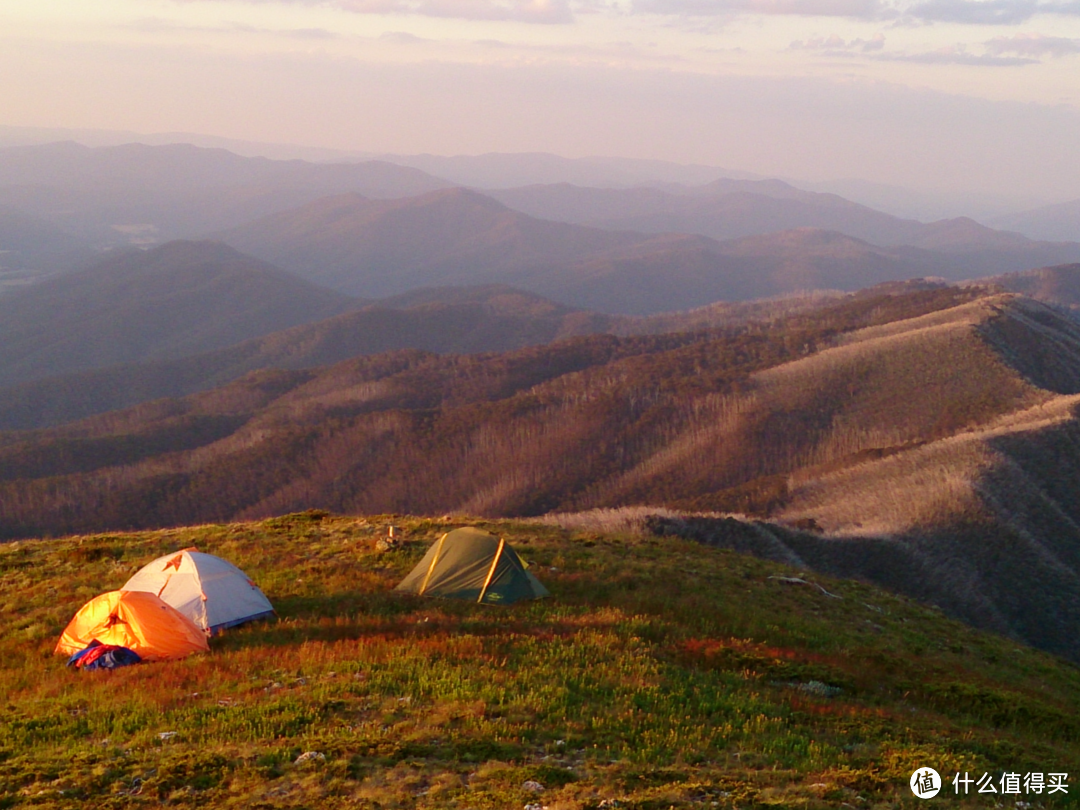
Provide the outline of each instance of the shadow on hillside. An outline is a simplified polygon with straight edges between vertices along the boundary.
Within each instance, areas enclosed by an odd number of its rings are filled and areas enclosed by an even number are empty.
[[[252,647],[291,646],[310,641],[333,642],[388,635],[388,628],[395,628],[403,635],[411,616],[419,607],[411,600],[383,592],[370,594],[346,592],[303,596],[279,596],[272,599],[278,618],[226,631],[212,645],[217,648],[234,650]]]
[[[996,448],[1016,462],[989,470],[976,485],[986,504],[984,514],[958,517],[953,524],[886,537],[831,537],[765,522],[716,517],[649,517],[646,523],[654,535],[674,536],[844,578],[868,581],[937,608],[975,627],[1009,636],[1077,662],[1080,656],[1080,466],[1061,480],[1061,461],[1041,457],[1046,452],[1066,453],[1080,460],[1080,425],[1073,422],[1034,445],[1030,437],[995,439]]]
[[[476,636],[510,634],[549,638],[571,636],[587,627],[592,630],[613,625],[615,621],[596,617],[545,619],[539,622],[534,614],[523,614],[529,607],[525,604],[501,607],[481,606],[455,600],[422,598],[415,595],[379,592],[368,594],[352,593],[286,597],[273,600],[279,619],[256,623],[227,631],[210,644],[215,650],[236,650],[271,647],[290,647],[312,642],[327,643],[372,640],[424,639],[454,633],[466,633]]]

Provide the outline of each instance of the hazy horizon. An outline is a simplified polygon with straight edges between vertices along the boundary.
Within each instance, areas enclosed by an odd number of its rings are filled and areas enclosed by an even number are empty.
[[[0,126],[200,133],[224,138],[356,152],[449,155],[497,152],[547,152],[572,158],[599,155],[713,165],[737,171],[815,181],[854,179],[927,191],[996,194],[1034,202],[1080,198],[1080,70],[1080,4],[1029,0],[618,0],[278,0],[274,3],[227,0],[26,4],[0,0],[0,64],[7,79],[0,88]]]

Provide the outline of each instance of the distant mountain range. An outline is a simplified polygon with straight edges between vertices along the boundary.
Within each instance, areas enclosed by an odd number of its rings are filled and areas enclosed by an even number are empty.
[[[782,184],[764,184],[773,193],[826,199],[825,209],[855,210],[878,223],[880,234],[891,221],[894,235],[902,233],[919,246],[880,247],[833,231],[801,228],[723,241],[686,233],[649,234],[631,230],[615,231],[536,218],[505,207],[488,196],[462,189],[449,189],[392,201],[371,201],[354,194],[327,198],[217,234],[238,249],[288,269],[312,281],[357,296],[382,297],[425,286],[505,283],[573,306],[611,313],[646,314],[702,306],[718,300],[746,300],[816,289],[856,290],[886,281],[931,276],[957,280],[1039,266],[1080,260],[1080,243],[1035,243],[1021,236],[986,229],[969,220],[951,220],[929,225],[898,220],[825,195],[806,195]],[[625,194],[655,200],[656,191],[632,190]],[[774,199],[738,191],[735,198]]]
[[[96,245],[155,244],[179,237],[202,236],[336,194],[355,193],[374,200],[411,197],[460,183],[478,185],[512,208],[539,218],[617,230],[694,233],[721,240],[803,227],[833,230],[881,246],[907,245],[931,249],[1024,248],[1022,239],[997,234],[968,220],[960,228],[947,222],[928,225],[894,217],[833,195],[804,191],[778,180],[765,180],[703,167],[676,167],[670,164],[595,158],[570,161],[549,155],[495,155],[472,158],[417,157],[413,164],[446,170],[442,178],[413,167],[382,161],[319,163],[240,156],[227,151],[181,144],[151,146],[135,144],[93,148],[65,142],[0,149],[0,203],[40,218]],[[578,185],[563,183],[519,186],[549,176],[574,176]],[[1047,255],[1040,264],[1052,264],[1073,258]],[[455,171],[466,166],[476,168],[478,175]],[[581,175],[565,174],[571,166],[583,169]],[[626,178],[621,187],[611,179],[617,175]]]
[[[183,145],[148,146],[135,144],[91,149],[70,142],[0,149],[0,207],[0,250],[9,250],[0,282],[6,289],[42,274],[84,265],[89,251],[124,245],[147,247],[172,239],[213,233],[241,250],[348,295],[377,298],[427,286],[509,284],[573,306],[615,313],[645,314],[706,305],[717,300],[745,300],[817,288],[852,290],[893,279],[936,275],[952,280],[1080,261],[1080,243],[1035,242],[961,218],[928,224],[893,217],[833,195],[807,192],[777,180],[716,178],[695,186],[653,179],[649,187],[591,188],[562,184],[494,190],[491,197],[460,189],[419,169],[379,162],[326,164],[241,157],[226,151]],[[498,169],[526,165],[525,156],[492,156],[443,163]],[[552,156],[536,156],[538,168]]]
[[[964,217],[926,223],[892,216],[831,194],[804,191],[778,180],[741,180],[721,179],[699,187],[666,190],[642,187],[626,189],[586,188],[567,184],[541,185],[484,192],[512,208],[542,218],[597,227],[657,233],[673,232],[698,234],[723,240],[807,227],[835,231],[882,247],[908,246],[944,252],[997,251],[1024,251],[1033,248],[1031,241],[1020,234],[990,229]],[[1041,246],[1051,264],[1058,255],[1070,255],[1068,246]]]
[[[1021,232],[1035,239],[1062,241],[1080,241],[1080,199],[1043,207],[1029,211],[995,218],[990,222],[996,227],[1004,228]]]
[[[361,152],[305,145],[249,141],[189,132],[142,133],[131,131],[0,126],[0,147],[40,145],[71,140],[94,148],[132,144],[159,145],[187,144],[210,149],[225,149],[238,155],[283,160],[304,160],[319,163],[361,162],[375,160],[416,168],[461,186],[483,189],[505,189],[529,185],[566,183],[601,188],[699,186],[720,178],[763,180],[762,174],[717,166],[599,156],[570,159],[549,153],[495,153],[449,156]],[[1037,206],[1030,197],[980,191],[924,191],[854,178],[813,180],[783,178],[801,189],[831,193],[894,215],[926,221],[965,215],[990,224],[991,218]],[[1028,234],[1034,238],[1060,238]]]
[[[284,161],[243,157],[221,149],[205,149],[183,144],[152,146],[136,144],[91,149],[71,142],[0,149],[0,203],[44,219],[70,233],[103,246],[138,241],[154,244],[180,237],[190,237],[232,226],[332,194],[352,192],[380,198],[410,196],[452,185],[414,169],[383,162],[319,164],[296,160]]]
[[[276,214],[216,235],[241,251],[257,256],[310,280],[358,296],[383,297],[426,286],[504,282],[520,269],[564,264],[601,251],[646,240],[642,234],[614,232],[541,220],[514,212],[489,197],[457,187],[406,199],[373,201],[354,194],[322,199],[291,211]]]
[[[626,335],[738,328],[751,321],[765,322],[837,304],[844,296],[821,293],[742,303],[729,302],[647,316],[627,317],[570,307],[507,285],[415,289],[374,303],[312,285],[217,242],[175,242],[147,251],[132,251],[100,262],[90,269],[60,277],[0,297],[0,429],[25,429],[53,425],[163,397],[183,396],[218,386],[260,369],[305,369],[401,348],[446,353],[506,351],[575,336],[602,333]],[[836,234],[805,229],[779,237],[756,237],[724,243],[691,236],[658,237],[641,242],[644,258],[634,257],[635,245],[567,266],[563,276],[544,276],[562,296],[584,298],[583,289],[600,303],[632,309],[635,299],[673,301],[689,289],[691,299],[721,292],[748,295],[763,284],[822,286],[817,261],[833,273],[846,249],[851,272],[875,282],[915,270],[887,252]],[[1080,267],[1079,263],[990,278],[978,282],[1066,307],[1080,307]],[[865,294],[906,294],[919,289],[941,289],[945,282],[887,282]],[[719,257],[742,271],[725,278],[713,276],[718,245],[730,253]],[[671,255],[665,255],[658,243],[671,239]],[[757,254],[757,241],[765,240],[769,252]],[[736,287],[745,278],[758,287]],[[499,205],[479,196],[482,207]],[[444,192],[452,198],[468,192]],[[680,286],[661,282],[677,278]]]

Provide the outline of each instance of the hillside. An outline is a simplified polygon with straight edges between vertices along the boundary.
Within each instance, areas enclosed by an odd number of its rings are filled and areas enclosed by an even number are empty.
[[[142,244],[157,244],[177,238],[192,238],[301,205],[327,195],[353,192],[380,198],[412,196],[451,185],[418,170],[378,161],[355,163],[319,164],[302,161],[243,157],[221,149],[207,149],[184,144],[150,146],[139,144],[91,148],[68,142],[0,149],[0,202],[46,220],[97,245],[116,245],[138,240]]]
[[[0,390],[0,430],[21,430],[55,425],[165,397],[181,397],[228,383],[254,371],[266,369],[306,369],[397,349],[413,349],[441,353],[466,353],[507,351],[571,336],[611,331],[620,322],[605,316],[571,309],[508,287],[423,289],[315,322],[278,331],[224,348],[176,359],[116,365],[97,370],[57,375]],[[695,324],[725,317],[726,313],[696,315]],[[634,323],[627,319],[622,328],[630,330]]]
[[[293,325],[322,319],[358,305],[354,299],[307,283],[217,242],[174,242],[149,251],[130,251],[103,260],[87,269],[52,278],[0,296],[0,387],[30,380],[125,363],[180,357],[219,348]]]
[[[855,291],[885,283],[931,276],[958,279],[971,277],[967,259],[914,248],[881,248],[836,232],[804,228],[719,242],[700,236],[677,234],[658,235],[643,242],[598,253],[564,265],[527,269],[503,275],[511,284],[559,300],[602,312],[645,315],[702,307],[715,302],[738,302],[817,291]]]
[[[400,349],[417,349],[441,354],[506,351],[572,337],[596,334],[631,336],[723,329],[745,329],[749,324],[766,325],[797,314],[835,305],[842,299],[940,289],[947,285],[937,281],[915,280],[842,295],[821,293],[739,303],[721,302],[696,309],[645,316],[613,316],[565,307],[543,298],[501,285],[417,289],[328,319],[276,332],[225,348],[176,359],[127,364],[47,377],[0,389],[0,430],[22,430],[47,427],[165,397],[181,397],[228,383],[251,372],[266,369],[308,369],[361,356]]]
[[[1068,264],[1023,271],[980,279],[975,283],[992,285],[1007,291],[1019,293],[1046,303],[1063,306],[1072,309],[1080,308],[1080,264]]]
[[[87,264],[95,257],[88,244],[45,221],[6,206],[0,206],[0,293],[52,273],[67,271]]]
[[[722,331],[632,337],[592,336],[493,355],[445,356],[409,351],[359,358],[321,369],[259,372],[215,390],[176,400],[164,400],[48,430],[0,435],[0,530],[13,537],[262,517],[314,506],[340,511],[527,515],[629,505],[740,512],[825,531],[828,538],[864,538],[920,561],[916,568],[884,564],[872,553],[862,569],[840,554],[860,574],[937,603],[955,615],[1070,656],[1080,657],[1080,565],[1073,463],[1074,399],[1080,392],[1080,327],[1044,306],[1019,297],[948,287],[842,298],[827,306]],[[947,574],[920,579],[910,572],[935,570],[956,557]],[[1036,582],[1054,582],[1051,602]],[[1006,484],[1023,470],[1024,487]]]
[[[895,327],[869,329],[814,357],[763,372],[752,395],[724,403],[729,414],[765,412],[771,416],[749,430],[731,416],[695,436],[693,444],[662,459],[667,465],[716,463],[732,454],[731,444],[747,442],[767,453],[769,433],[801,425],[782,455],[764,459],[754,479],[717,497],[700,497],[672,505],[729,509],[766,518],[773,524],[746,529],[706,520],[664,531],[713,541],[839,576],[859,576],[936,605],[973,623],[1076,658],[1080,652],[1072,639],[1080,622],[1080,564],[1076,480],[1077,437],[1076,407],[1080,402],[1080,330],[1041,306],[1015,299],[1006,303],[979,302]]]
[[[315,282],[354,295],[381,297],[403,293],[415,287],[503,282],[513,270],[536,265],[560,264],[597,251],[642,241],[641,235],[604,231],[534,219],[511,210],[488,197],[462,189],[450,189],[403,200],[375,202],[354,194],[328,198],[220,234],[220,238],[242,251],[274,263]]]
[[[392,596],[390,590],[452,522],[385,516],[341,519],[311,512],[255,523],[204,526],[133,535],[114,534],[0,545],[0,587],[9,620],[0,629],[5,654],[0,661],[0,804],[51,808],[142,805],[283,807],[502,808],[536,805],[568,810],[780,807],[914,807],[908,781],[915,768],[935,767],[947,781],[939,801],[954,807],[983,807],[982,797],[953,795],[952,774],[1017,773],[1068,773],[1071,792],[1080,766],[1080,676],[1060,660],[945,619],[939,613],[859,582],[817,578],[811,586],[791,582],[792,568],[682,541],[638,538],[510,522],[480,524],[506,537],[553,593],[552,599],[505,608]],[[280,621],[239,628],[212,640],[209,655],[103,673],[71,672],[50,652],[62,627],[87,597],[122,584],[134,569],[156,556],[191,545],[237,562],[263,588],[278,610]],[[392,520],[405,534],[405,548],[380,555],[372,546]],[[1068,793],[1019,796],[1041,807],[1070,806]],[[305,751],[322,756],[297,763]]]

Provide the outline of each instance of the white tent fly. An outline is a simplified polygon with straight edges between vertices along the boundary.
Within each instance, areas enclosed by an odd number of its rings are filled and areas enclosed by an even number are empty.
[[[145,566],[127,581],[122,590],[151,592],[194,622],[198,626],[212,635],[226,628],[268,617],[274,613],[272,605],[262,592],[243,571],[222,558],[192,549],[184,550],[158,558]]]

